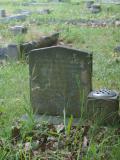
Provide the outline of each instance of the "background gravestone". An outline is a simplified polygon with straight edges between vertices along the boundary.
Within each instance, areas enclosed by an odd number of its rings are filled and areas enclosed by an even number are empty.
[[[27,27],[26,27],[22,25],[18,25],[20,26],[16,25],[11,27],[10,26],[10,31],[15,35],[20,34],[27,33]]]
[[[29,54],[29,61],[30,83],[30,93],[32,106],[34,110],[34,112],[38,114],[59,115],[63,115],[63,111],[65,107],[67,117],[68,116],[72,115],[71,114],[75,117],[79,117],[80,116],[80,112],[82,105],[83,101],[85,103],[89,92],[90,92],[92,87],[91,83],[92,63],[92,55],[85,52],[64,47],[60,46],[55,46],[53,47],[49,47],[40,49],[32,50]]]
[[[7,50],[7,54],[9,59],[11,59],[18,60],[19,56],[19,50],[17,45],[15,44],[9,44]]]
[[[1,9],[0,12],[1,17],[6,17],[6,11],[3,9]]]

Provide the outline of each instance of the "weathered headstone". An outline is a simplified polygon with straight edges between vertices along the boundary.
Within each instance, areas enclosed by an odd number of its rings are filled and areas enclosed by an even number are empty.
[[[7,50],[7,54],[8,58],[14,60],[18,60],[19,56],[19,50],[17,45],[15,44],[9,44]]]
[[[11,16],[4,18],[4,21],[8,22],[14,20],[19,21],[23,21],[27,18],[28,14],[29,13],[25,13],[23,14],[19,14]]]
[[[6,17],[6,11],[3,9],[1,9],[0,12],[1,17]]]
[[[7,53],[7,47],[2,47],[4,48],[0,48],[0,55],[3,56],[1,55],[6,55]]]
[[[49,0],[49,2],[62,2],[62,0]]]
[[[120,4],[120,0],[97,0],[101,3],[112,4],[118,4],[119,5]]]
[[[114,48],[114,52],[119,53],[120,53],[120,45],[119,45]]]
[[[27,33],[27,27],[26,27],[22,25],[20,26],[17,25],[15,26],[10,27],[10,31],[15,35],[25,33]]]
[[[87,8],[91,8],[91,7],[94,3],[94,1],[90,0],[88,1],[86,1],[86,6]]]
[[[90,9],[91,12],[95,14],[100,12],[101,10],[101,5],[99,4],[93,4]]]
[[[0,64],[3,64],[7,59],[7,48],[5,46],[4,48],[0,48]]]
[[[48,9],[42,9],[44,10],[39,10],[34,13],[41,14],[50,14],[52,10]]]
[[[75,117],[80,117],[82,107],[85,107],[86,99],[88,95],[88,94],[91,90],[92,86],[91,77],[92,79],[92,55],[88,53],[79,50],[71,49],[66,47],[60,46],[53,46],[55,47],[50,47],[39,49],[32,50],[29,54],[29,61],[30,83],[30,90],[31,102],[34,112],[38,114],[46,114],[54,116],[63,115],[63,112],[64,108],[67,116],[73,115]]]
[[[20,49],[21,55],[23,58],[29,54],[27,53],[31,50],[39,48],[48,47],[52,46],[57,44],[59,36],[59,35],[58,31],[57,33],[52,33],[52,34],[48,36],[44,36],[40,37],[41,38],[36,41],[33,41],[21,44],[20,45]]]

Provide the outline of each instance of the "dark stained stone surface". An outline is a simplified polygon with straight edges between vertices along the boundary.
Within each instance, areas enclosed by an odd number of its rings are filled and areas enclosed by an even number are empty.
[[[28,14],[29,13],[25,13],[23,14],[19,14],[6,17],[0,19],[0,23],[6,23],[10,22],[14,20],[19,21],[23,21],[27,18]]]
[[[29,54],[29,62],[30,84],[30,91],[31,101],[33,109],[36,114],[46,114],[56,116],[63,115],[63,111],[65,107],[66,115],[69,116],[72,114],[75,117],[80,117],[80,113],[82,106],[82,104],[85,104],[88,94],[91,90],[92,86],[91,82],[92,74],[92,55],[82,51],[68,48],[60,46],[56,46],[52,47],[49,47],[40,49],[32,50]]]

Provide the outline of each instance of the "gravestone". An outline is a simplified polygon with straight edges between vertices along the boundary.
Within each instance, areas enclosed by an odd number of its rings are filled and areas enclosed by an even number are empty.
[[[90,0],[88,1],[86,1],[86,6],[87,8],[91,8],[91,7],[94,3],[94,1]]]
[[[7,54],[8,58],[14,60],[18,60],[19,56],[19,50],[17,45],[15,44],[9,44],[7,50]]]
[[[101,10],[101,5],[99,4],[93,4],[90,9],[90,11],[94,14],[99,13]]]
[[[37,41],[33,41],[21,44],[20,43],[20,47],[21,57],[24,58],[29,54],[27,53],[31,51],[29,50],[37,49],[38,48],[49,47],[57,44],[59,36],[59,34],[57,31],[56,33],[52,33],[52,34],[48,36],[44,36],[40,37]]]
[[[1,17],[6,17],[6,12],[3,8],[1,11],[0,9],[0,13]]]
[[[26,27],[22,25],[18,25],[20,26],[16,25],[11,27],[10,26],[10,31],[15,35],[25,33],[27,33],[27,27]]]
[[[120,0],[97,0],[101,3],[112,4],[118,4],[119,5],[120,4]]]
[[[23,14],[19,14],[10,16],[5,18],[4,20],[8,22],[14,20],[19,21],[23,21],[27,18],[28,14],[29,13],[25,13]]]
[[[4,48],[0,48],[0,60],[3,60],[7,58],[6,54],[7,56],[7,48],[5,46]]]
[[[33,109],[36,114],[45,114],[55,116],[59,116],[63,115],[63,111],[65,108],[66,116],[74,115],[72,116],[76,117],[80,117],[82,107],[84,106],[85,107],[86,100],[89,92],[90,92],[92,88],[92,84],[91,80],[92,76],[92,55],[86,52],[65,47],[61,46],[52,46],[54,47],[49,47],[45,48],[37,49],[30,51],[29,56],[29,63],[30,85],[30,92],[31,102]]]
[[[114,48],[114,52],[119,53],[120,53],[120,45],[119,45]]]
[[[4,48],[0,48],[0,65],[6,64],[5,63],[7,59],[7,48],[5,46]]]

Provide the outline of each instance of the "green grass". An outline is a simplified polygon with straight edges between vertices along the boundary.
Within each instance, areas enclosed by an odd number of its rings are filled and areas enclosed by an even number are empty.
[[[60,31],[60,41],[63,41],[66,45],[70,44],[74,48],[76,48],[93,52],[93,89],[97,89],[103,87],[117,90],[119,93],[120,89],[120,55],[113,52],[113,50],[116,45],[120,44],[120,31],[119,27],[115,27],[111,26],[107,27],[83,27],[65,24],[66,23],[50,24],[40,24],[40,20],[59,19],[77,19],[81,18],[90,19],[120,18],[119,5],[109,5],[109,12],[106,5],[102,5],[102,12],[96,15],[94,15],[86,11],[85,4],[81,1],[79,5],[65,4],[42,6],[29,6],[15,5],[13,8],[13,4],[10,0],[3,1],[1,0],[0,3],[1,8],[7,8],[7,12],[10,14],[15,13],[19,9],[28,10],[26,9],[35,10],[43,8],[48,8],[53,9],[52,14],[43,16],[35,14],[31,16],[24,22],[18,22],[14,21],[10,23],[6,24],[0,24],[0,46],[4,46],[10,43],[18,43],[27,41],[38,38],[42,35],[47,34],[54,31]],[[5,140],[4,148],[1,149],[0,154],[0,158],[6,159],[16,160],[19,155],[24,155],[23,159],[27,159],[25,155],[24,150],[19,148],[13,149],[11,143],[11,127],[21,116],[27,112],[30,116],[30,109],[29,86],[29,78],[28,65],[25,63],[19,62],[10,62],[4,66],[0,66],[0,138]],[[119,147],[120,149],[120,134],[116,135],[115,131],[119,127],[113,126],[109,126],[105,132],[100,135],[102,129],[96,124],[92,124],[88,133],[89,145],[84,156],[83,155],[83,160],[101,160],[105,159],[115,160],[119,160],[120,154]],[[72,133],[71,122],[72,124],[72,117],[66,126],[66,130],[64,134],[67,134],[67,139],[65,139],[67,144],[71,141],[71,133],[73,136],[73,147],[71,144],[70,146],[73,150],[77,150],[77,159],[79,160],[79,154],[81,149],[82,137],[81,138],[82,133],[81,129],[78,129],[81,126],[78,127],[76,132]],[[56,150],[56,152],[44,153],[40,152],[39,159],[43,159],[40,157],[45,157],[45,154],[53,159],[63,160],[70,151],[68,146],[61,150]],[[22,24],[29,26],[28,34],[24,35],[13,36],[9,31],[9,26]],[[27,122],[22,122],[22,137],[20,143],[24,139],[24,135],[30,130],[31,131],[34,127],[34,122],[30,120]],[[50,132],[46,125],[40,130],[41,132],[45,131],[44,134],[50,134]],[[57,142],[61,140],[62,135],[60,134],[57,139]],[[30,22],[34,20],[34,23],[30,23]],[[20,0],[16,2],[23,2]],[[33,159],[38,159],[34,157]],[[6,149],[8,150],[6,153]]]

